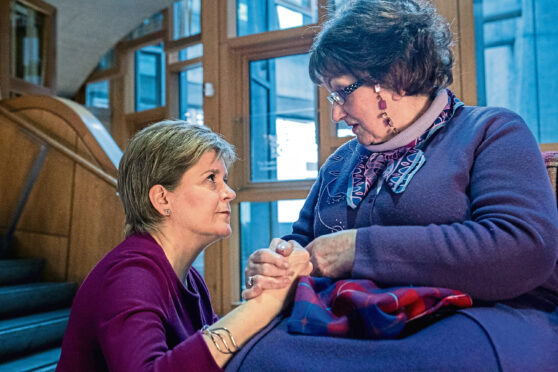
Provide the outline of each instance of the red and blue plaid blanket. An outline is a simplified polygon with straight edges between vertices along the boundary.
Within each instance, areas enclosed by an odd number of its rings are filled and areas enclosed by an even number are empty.
[[[380,288],[369,280],[335,280],[328,278],[321,278],[305,276],[300,278],[295,297],[294,307],[288,323],[288,329],[290,333],[376,339],[385,338],[393,338],[399,335],[408,323],[412,321],[433,313],[444,307],[451,307],[463,308],[472,306],[472,298],[466,294],[452,289],[429,287],[402,287]]]

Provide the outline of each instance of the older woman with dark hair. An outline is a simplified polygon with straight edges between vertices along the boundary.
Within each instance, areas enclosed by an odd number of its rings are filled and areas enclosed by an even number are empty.
[[[208,245],[231,234],[230,219],[230,203],[235,197],[234,191],[227,185],[228,167],[235,159],[235,153],[230,145],[207,127],[188,124],[182,121],[165,121],[150,126],[136,134],[129,143],[120,162],[118,177],[118,189],[126,216],[126,239],[99,262],[81,285],[73,304],[69,322],[64,338],[58,371],[219,371],[231,356],[253,335],[279,313],[288,299],[288,287],[264,292],[263,297],[245,302],[219,321],[212,309],[207,288],[202,277],[192,266],[195,259]],[[291,256],[292,275],[287,279],[291,283],[296,275],[310,273],[311,267],[306,250],[298,249]],[[276,238],[269,248],[284,247],[286,243]]]
[[[465,106],[447,87],[452,81],[452,36],[447,23],[439,16],[430,2],[419,0],[355,0],[348,3],[326,22],[312,45],[309,70],[313,81],[329,90],[333,121],[348,124],[357,137],[343,145],[325,162],[290,235],[282,239],[294,239],[309,251],[314,268],[313,275],[334,278],[366,278],[382,286],[427,286],[453,288],[470,294],[475,305],[403,334],[399,339],[369,341],[288,335],[285,321],[255,345],[251,354],[233,361],[247,370],[257,364],[264,369],[280,361],[288,364],[286,369],[313,370],[550,370],[558,367],[558,212],[538,145],[521,117],[507,109]],[[264,248],[253,253],[245,273],[252,286],[244,292],[245,299],[257,296],[262,289],[281,287],[280,280],[289,270],[280,268],[286,258]],[[286,345],[281,356],[265,359],[266,349],[280,345]],[[304,365],[304,355],[316,355],[318,349],[327,352]]]

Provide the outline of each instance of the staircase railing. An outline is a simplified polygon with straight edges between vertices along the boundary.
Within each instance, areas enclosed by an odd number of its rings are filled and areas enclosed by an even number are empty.
[[[40,150],[36,156],[32,166],[27,175],[26,180],[19,195],[18,201],[14,210],[10,216],[7,229],[1,238],[0,249],[0,259],[4,258],[8,249],[12,242],[14,232],[43,164],[50,146],[52,147],[90,171],[109,184],[116,187],[116,179],[101,169],[50,136],[34,126],[25,119],[17,115],[12,113],[0,105],[0,114],[5,116],[12,122],[16,124],[39,144]]]
[[[53,96],[25,96],[0,101],[0,132],[2,136],[0,152],[0,200],[1,208],[0,221],[2,240],[0,247],[0,258],[30,258],[39,257],[46,260],[43,280],[81,282],[99,259],[123,239],[124,215],[116,190],[117,167],[122,153],[106,129],[86,108],[72,101]]]

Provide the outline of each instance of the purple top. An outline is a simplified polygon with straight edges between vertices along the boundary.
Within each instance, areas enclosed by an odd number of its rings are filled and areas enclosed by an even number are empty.
[[[356,253],[352,274],[353,278],[367,278],[387,286],[435,286],[461,290],[476,299],[495,301],[511,299],[541,287],[558,295],[558,214],[548,175],[538,146],[528,128],[518,115],[506,109],[463,106],[459,108],[450,122],[436,133],[424,149],[425,162],[402,194],[395,194],[384,186],[376,195],[375,186],[354,211],[347,206],[345,196],[352,170],[370,151],[353,139],[339,148],[324,164],[293,227],[293,233],[283,239],[293,239],[305,246],[316,237],[345,229],[357,228]],[[405,130],[395,138],[407,135]]]
[[[349,179],[356,164],[371,151],[385,151],[390,149],[367,149],[355,140],[349,141],[328,158],[309,194],[290,235],[283,239],[294,239],[304,246],[318,236],[351,228],[357,228],[355,262],[351,272],[353,278],[367,278],[384,286],[435,286],[460,290],[472,296],[474,307],[459,311],[478,322],[489,337],[496,351],[503,370],[515,370],[523,355],[516,351],[523,337],[550,359],[557,354],[558,334],[558,211],[548,175],[538,145],[521,117],[507,109],[463,106],[457,109],[453,118],[433,136],[424,149],[425,162],[402,194],[395,194],[384,185],[376,195],[375,186],[354,210],[348,207],[345,197]],[[486,308],[479,300],[492,301]],[[405,136],[406,130],[396,137]]]
[[[56,371],[185,371],[221,371],[209,351],[199,330],[204,325],[213,323],[218,319],[212,309],[207,288],[201,276],[194,268],[190,268],[187,277],[187,288],[177,277],[160,246],[149,234],[130,236],[103,258],[95,267],[82,284],[74,300],[68,326],[64,336],[61,357]]]

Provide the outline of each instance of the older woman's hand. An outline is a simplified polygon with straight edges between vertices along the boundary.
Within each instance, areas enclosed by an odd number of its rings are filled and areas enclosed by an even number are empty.
[[[306,248],[310,254],[310,259],[314,268],[312,275],[336,278],[346,277],[350,275],[355,259],[355,251],[356,229],[351,229],[320,236],[308,244]]]
[[[269,248],[263,248],[256,251],[251,254],[247,265],[245,269],[245,280],[247,288],[242,292],[242,297],[247,300],[259,296],[263,290],[270,289],[278,289],[287,287],[292,281],[293,268],[289,265],[293,258],[288,258],[294,250],[305,250],[296,242],[291,240],[287,242],[278,238],[276,238],[271,241]],[[297,261],[301,260],[300,251],[297,255]]]

